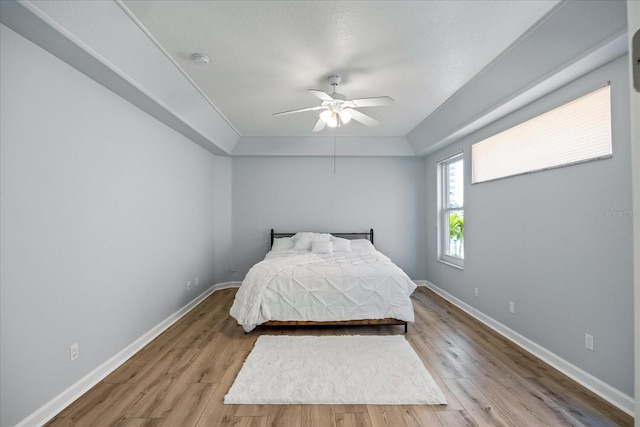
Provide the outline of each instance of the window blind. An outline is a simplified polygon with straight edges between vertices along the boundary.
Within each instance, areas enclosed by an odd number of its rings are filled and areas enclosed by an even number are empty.
[[[612,154],[610,85],[608,85],[473,145],[472,150],[472,184],[515,175],[564,166],[599,158],[608,157]]]

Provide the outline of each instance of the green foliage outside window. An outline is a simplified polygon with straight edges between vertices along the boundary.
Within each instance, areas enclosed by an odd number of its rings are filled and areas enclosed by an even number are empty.
[[[458,241],[462,241],[464,237],[464,218],[457,213],[458,212],[454,212],[450,214],[449,222],[450,228],[450,239]]]

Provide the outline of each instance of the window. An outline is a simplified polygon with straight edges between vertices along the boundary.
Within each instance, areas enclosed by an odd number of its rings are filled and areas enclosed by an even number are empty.
[[[571,165],[591,160],[612,157],[610,85],[599,89],[496,135],[472,145],[472,184],[536,171]]]
[[[438,163],[439,185],[439,211],[438,232],[439,238],[438,249],[440,261],[462,268],[464,257],[464,173],[463,154],[459,153]]]

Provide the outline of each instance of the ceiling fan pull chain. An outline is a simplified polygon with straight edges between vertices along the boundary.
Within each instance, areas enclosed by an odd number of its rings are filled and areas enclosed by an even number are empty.
[[[333,130],[333,169],[334,176],[336,173],[336,134],[337,128],[341,127],[341,120],[339,114],[337,114],[337,125]]]

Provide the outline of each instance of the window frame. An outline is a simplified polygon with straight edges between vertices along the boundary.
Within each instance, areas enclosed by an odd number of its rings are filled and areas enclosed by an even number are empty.
[[[451,212],[458,211],[462,212],[464,218],[464,188],[465,166],[464,151],[459,151],[437,162],[437,183],[438,189],[437,218],[437,261],[459,269],[464,269],[464,251],[462,257],[453,256],[448,253],[450,238],[450,234],[448,218]],[[462,206],[451,207],[449,201],[449,190],[450,182],[448,178],[449,165],[462,161],[462,171],[463,201]],[[464,249],[464,238],[463,236],[462,244]]]

